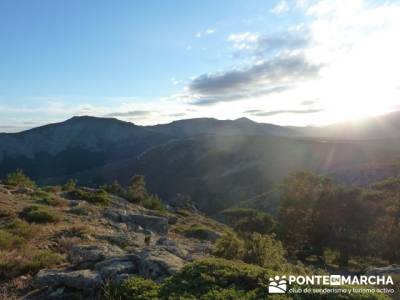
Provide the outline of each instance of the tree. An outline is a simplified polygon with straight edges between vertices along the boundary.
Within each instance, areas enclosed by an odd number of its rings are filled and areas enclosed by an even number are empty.
[[[319,236],[324,237],[324,244],[333,249],[339,251],[339,264],[343,266],[347,266],[350,256],[357,255],[367,254],[369,239],[368,233],[374,222],[374,218],[368,202],[362,198],[362,189],[337,187],[324,194],[324,196],[318,203],[315,208],[318,213],[318,217],[315,223],[315,229],[319,232]]]
[[[127,197],[130,201],[138,203],[143,201],[149,197],[146,187],[145,179],[143,175],[134,175],[131,180],[130,184],[127,191]]]
[[[303,258],[311,254],[316,254],[322,257],[323,251],[323,241],[320,240],[321,236],[315,233],[315,220],[318,216],[318,212],[314,209],[317,202],[319,202],[325,193],[333,188],[333,183],[327,178],[307,172],[297,172],[292,174],[281,183],[279,188],[282,193],[282,197],[278,214],[278,237],[283,241],[285,246],[290,254],[298,257]]]

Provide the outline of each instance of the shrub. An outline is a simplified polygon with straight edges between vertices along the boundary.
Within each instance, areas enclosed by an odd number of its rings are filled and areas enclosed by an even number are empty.
[[[20,214],[21,217],[27,221],[33,223],[42,223],[55,222],[59,221],[59,216],[54,213],[49,211],[44,208],[37,206],[30,206],[25,208],[24,208],[22,212]]]
[[[132,300],[130,299],[140,300],[144,300],[159,299],[159,286],[154,281],[140,277],[135,276],[125,280],[119,284],[110,284],[104,288],[104,298],[107,299]]]
[[[244,249],[244,244],[242,240],[241,240],[233,234],[228,232],[229,233],[227,233],[217,240],[212,251],[212,254],[218,257],[219,257],[232,260],[233,259],[241,259],[243,255]]]
[[[182,233],[187,237],[191,238],[195,238],[201,240],[215,240],[216,238],[216,233],[211,229],[205,226],[197,224],[195,224],[191,226],[192,227],[182,229]]]
[[[72,179],[70,179],[62,186],[62,190],[65,191],[71,191],[76,189],[77,184],[76,180]]]
[[[22,187],[35,188],[36,186],[35,182],[31,180],[28,176],[26,176],[22,170],[19,169],[14,172],[7,175],[3,183],[7,185],[16,186]]]
[[[159,197],[154,195],[151,195],[146,198],[140,201],[140,205],[148,209],[154,210],[158,210],[162,211],[165,210],[165,206],[164,205]]]
[[[91,190],[89,191],[80,189],[76,189],[69,192],[68,196],[71,198],[80,200],[84,200],[88,202],[93,204],[104,205],[108,205],[110,202],[109,196],[107,192],[106,191],[102,189],[98,190]]]
[[[68,206],[68,202],[64,199],[56,197],[55,197],[49,196],[51,197],[46,197],[39,200],[38,199],[38,203],[47,205],[52,206],[59,207],[63,207]]]
[[[244,253],[243,260],[248,263],[257,264],[257,265],[269,268],[276,270],[280,270],[285,267],[286,261],[284,257],[285,253],[284,249],[280,241],[275,240],[274,236],[266,235],[262,235],[258,233],[253,233],[245,238],[244,249],[245,247]]]

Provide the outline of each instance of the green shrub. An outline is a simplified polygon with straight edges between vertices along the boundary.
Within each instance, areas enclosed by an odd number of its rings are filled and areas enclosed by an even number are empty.
[[[140,201],[140,205],[148,209],[154,210],[158,210],[162,211],[165,210],[165,206],[164,205],[159,197],[154,195],[151,195],[146,198]]]
[[[24,208],[22,212],[20,214],[21,217],[27,221],[33,223],[44,223],[55,222],[59,221],[59,216],[52,212],[47,210],[44,208],[37,206],[30,206],[25,208]]]
[[[110,284],[104,288],[104,298],[111,300],[115,299],[122,300],[129,300],[133,299],[138,300],[144,300],[159,299],[159,286],[154,281],[140,277],[135,276],[125,280],[120,284]]]
[[[99,205],[108,205],[110,202],[109,196],[107,192],[103,189],[90,191],[80,189],[76,189],[71,191],[68,193],[69,198],[88,201],[87,202],[89,203]]]
[[[197,224],[193,224],[193,225],[187,228],[183,228],[181,232],[187,237],[191,238],[195,238],[201,240],[215,240],[216,236],[216,234],[213,230],[208,227],[201,225]]]
[[[244,253],[243,260],[248,263],[256,264],[263,267],[270,268],[276,270],[281,270],[285,267],[286,259],[284,258],[285,252],[281,242],[277,241],[274,236],[266,235],[262,235],[258,233],[253,233],[245,238],[244,249]]]
[[[212,251],[212,254],[218,257],[228,259],[230,260],[235,259],[241,259],[243,255],[244,249],[244,242],[237,237],[237,236],[229,232],[227,233],[217,240]]]
[[[68,202],[64,199],[56,197],[49,196],[51,197],[46,197],[39,200],[38,199],[38,203],[47,205],[57,207],[63,207],[68,206]]]
[[[62,190],[65,191],[72,191],[76,189],[77,184],[76,180],[72,179],[70,179],[62,186]]]
[[[31,180],[28,176],[26,176],[22,170],[19,169],[14,172],[8,174],[3,182],[4,184],[13,186],[26,187],[31,188],[35,188],[36,186],[35,182]]]

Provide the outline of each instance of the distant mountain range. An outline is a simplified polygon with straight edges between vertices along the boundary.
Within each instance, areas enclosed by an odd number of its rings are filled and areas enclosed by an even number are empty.
[[[162,125],[150,126],[139,126],[112,118],[74,117],[64,122],[52,124],[17,133],[0,133],[0,178],[19,167],[41,184],[65,182],[68,178],[75,178],[82,184],[94,185],[110,182],[116,179],[126,185],[133,174],[145,174],[150,190],[164,197],[172,197],[178,193],[189,194],[202,209],[208,212],[215,212],[239,202],[255,197],[269,190],[272,185],[292,171],[305,170],[332,175],[339,181],[364,185],[374,180],[398,174],[397,161],[400,161],[400,111],[358,122],[336,124],[324,127],[289,127],[257,123],[245,118],[234,120],[219,120],[208,118],[181,120]]]

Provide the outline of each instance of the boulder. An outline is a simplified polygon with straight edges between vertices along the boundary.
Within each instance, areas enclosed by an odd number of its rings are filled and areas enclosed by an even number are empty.
[[[35,279],[34,284],[37,287],[43,287],[47,286],[50,287],[63,286],[80,290],[89,293],[96,291],[102,284],[102,279],[99,273],[95,271],[87,270],[72,271],[52,270],[40,270]]]
[[[157,245],[171,253],[183,259],[186,259],[188,255],[188,251],[179,246],[178,243],[173,240],[168,239],[164,237],[162,237],[156,242],[156,246]]]
[[[140,258],[134,254],[132,255],[127,255],[113,258],[97,263],[94,268],[100,273],[103,279],[114,279],[119,276],[123,274],[131,274],[139,272],[139,262]]]
[[[77,265],[85,263],[94,263],[105,259],[111,257],[124,254],[123,250],[116,246],[107,244],[98,244],[96,245],[76,245],[71,248],[68,254],[68,258],[71,263]]]
[[[139,274],[144,277],[153,279],[159,281],[175,273],[184,266],[184,262],[182,259],[168,251],[160,247],[149,249],[143,250],[139,255],[140,259],[141,259],[140,263]]]
[[[121,220],[126,223],[135,225],[139,225],[145,229],[155,232],[159,234],[164,235],[168,233],[168,219],[164,217],[146,215],[133,213],[122,215],[121,216]]]

